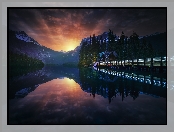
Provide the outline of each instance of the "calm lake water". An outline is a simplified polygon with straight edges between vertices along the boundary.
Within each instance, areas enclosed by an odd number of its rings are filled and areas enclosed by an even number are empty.
[[[58,66],[46,66],[41,70],[37,71],[20,76],[11,78],[8,81],[8,124],[84,124],[167,124],[167,111],[166,96],[167,92],[166,75],[162,74],[145,72],[120,71],[116,71],[100,69],[82,68],[84,69],[62,67]]]

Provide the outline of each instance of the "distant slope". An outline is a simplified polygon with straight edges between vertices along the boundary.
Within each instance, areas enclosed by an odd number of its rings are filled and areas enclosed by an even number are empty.
[[[77,49],[67,52],[61,52],[55,51],[44,46],[43,46],[36,41],[32,38],[27,35],[24,31],[15,31],[9,30],[8,38],[9,40],[8,47],[10,52],[21,54],[24,54],[30,57],[35,58],[41,60],[46,64],[61,64],[59,65],[69,62],[78,63],[79,50],[77,46]]]
[[[167,33],[165,32],[163,33],[154,34],[147,36],[145,36],[144,39],[151,43],[154,49],[161,51],[164,51],[165,50],[166,52],[167,48]]]
[[[9,30],[8,35],[8,50],[11,52],[19,54],[24,54],[30,57],[35,58],[40,60],[46,64],[56,64],[60,65],[64,64],[68,64],[68,65],[72,63],[73,65],[78,63],[79,59],[79,52],[81,47],[79,46],[78,46],[73,50],[66,52],[61,52],[55,51],[44,46],[40,44],[35,40],[29,36],[23,31],[15,31]],[[145,40],[146,40],[152,44],[153,48],[160,51],[167,50],[167,41],[166,32],[164,33],[153,34],[148,36],[144,36]],[[107,32],[102,33],[104,34],[98,35],[99,39],[102,35],[102,38],[107,38],[108,36]],[[89,36],[88,38],[84,38],[81,43],[86,40],[89,41]],[[117,38],[118,40],[118,35]]]

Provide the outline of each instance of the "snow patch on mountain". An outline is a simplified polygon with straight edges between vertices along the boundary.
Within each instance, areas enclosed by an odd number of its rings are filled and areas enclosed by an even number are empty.
[[[27,35],[24,31],[17,31],[16,33],[15,31],[16,38],[19,38],[17,39],[22,40],[26,42],[32,42],[37,45],[41,46],[43,45],[41,45],[36,41],[32,38]]]
[[[40,44],[32,38],[29,36],[23,31],[14,31],[10,30],[9,33],[9,51],[15,53],[20,54],[24,54],[30,57],[35,58],[41,60],[42,60],[43,63],[48,64],[56,64],[60,65],[66,63],[78,63],[79,59],[79,52],[80,48],[78,46],[73,50],[67,52],[55,51]]]

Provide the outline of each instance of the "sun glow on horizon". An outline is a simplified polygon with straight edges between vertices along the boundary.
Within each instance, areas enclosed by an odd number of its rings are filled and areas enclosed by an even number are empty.
[[[51,42],[55,44],[51,45],[52,44],[48,45],[43,45],[46,46],[48,48],[49,48],[55,51],[62,51],[67,52],[73,50],[78,46],[80,45],[81,39],[78,40],[68,39],[66,41],[58,42],[54,42],[54,40]]]
[[[68,45],[70,46],[67,46],[66,51],[70,51],[75,49],[76,48],[72,45]]]
[[[66,43],[66,48],[65,46],[64,51],[69,51],[74,50],[79,44],[80,46],[80,41],[70,39],[70,41],[69,39]]]
[[[100,35],[104,32],[108,32],[110,28],[114,33],[114,34],[119,35],[124,32],[126,36],[130,36],[134,30],[136,32],[142,36],[156,32],[156,31],[161,32],[166,32],[166,8],[162,9],[134,9],[136,10],[128,9],[107,9],[103,8],[99,9],[90,9],[86,8],[82,9],[50,9],[51,8],[43,9],[14,9],[10,8],[9,11],[9,29],[16,31],[24,31],[31,37],[37,41],[38,43],[55,51],[63,51],[67,52],[68,51],[73,50],[78,46],[79,46],[82,39],[90,36],[96,35]]]

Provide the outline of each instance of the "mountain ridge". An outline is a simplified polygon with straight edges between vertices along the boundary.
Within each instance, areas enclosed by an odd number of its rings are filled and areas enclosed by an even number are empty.
[[[24,54],[30,57],[38,59],[43,61],[44,64],[56,64],[60,65],[68,63],[78,64],[79,58],[79,52],[81,48],[81,43],[82,45],[83,41],[89,41],[90,36],[82,39],[80,44],[74,50],[66,51],[68,52],[62,51],[55,51],[49,48],[42,45],[32,38],[25,33],[25,31],[15,31],[9,30],[8,35],[9,42],[8,45],[9,51],[19,54]],[[144,39],[152,44],[153,48],[159,50],[166,50],[166,32],[162,33],[156,33],[149,35],[144,36],[140,36],[139,39]],[[103,34],[95,36],[97,37],[101,37],[101,36],[106,39],[107,39],[108,35],[107,32],[103,32]],[[116,36],[116,39],[119,39],[119,36]]]
[[[73,51],[65,52],[55,51],[40,44],[35,40],[27,35],[24,31],[15,31],[9,30],[8,36],[9,41],[8,46],[9,49],[7,49],[11,52],[19,54],[24,54],[30,57],[35,58],[41,60],[46,64],[56,64],[61,65],[65,63],[70,62],[77,63],[78,61],[78,51],[74,50]]]

